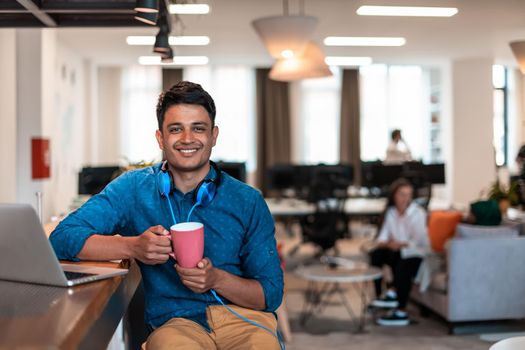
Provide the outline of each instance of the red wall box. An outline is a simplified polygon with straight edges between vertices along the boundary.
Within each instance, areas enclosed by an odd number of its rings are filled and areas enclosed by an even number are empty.
[[[50,143],[49,139],[39,138],[31,138],[32,173],[32,179],[45,179],[50,177]]]

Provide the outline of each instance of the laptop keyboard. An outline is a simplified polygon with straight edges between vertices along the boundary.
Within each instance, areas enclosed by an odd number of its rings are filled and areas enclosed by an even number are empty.
[[[82,273],[78,272],[64,271],[65,275],[67,280],[75,280],[92,276],[96,276],[96,274],[90,273]]]

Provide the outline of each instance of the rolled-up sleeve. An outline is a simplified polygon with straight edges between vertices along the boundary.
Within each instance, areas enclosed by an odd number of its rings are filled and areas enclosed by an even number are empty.
[[[80,208],[62,220],[50,236],[50,242],[53,247],[58,258],[64,260],[69,260],[78,261],[77,256],[82,249],[87,239],[94,234],[112,235],[121,231],[126,224],[127,224],[129,209],[133,204],[133,198],[131,189],[133,188],[132,177],[128,172],[113,181],[100,193],[94,196]]]
[[[265,298],[266,307],[265,311],[275,311],[282,302],[283,292],[284,286],[283,275],[276,246],[274,221],[262,196],[257,195],[252,209],[244,244],[241,253],[242,266],[245,277],[257,280],[262,286]]]

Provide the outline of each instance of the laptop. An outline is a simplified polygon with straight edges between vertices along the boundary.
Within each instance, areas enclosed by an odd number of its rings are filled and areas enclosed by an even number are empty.
[[[128,269],[97,267],[92,266],[60,263],[46,235],[35,211],[29,204],[0,204],[0,280],[6,280],[66,287],[126,274]]]

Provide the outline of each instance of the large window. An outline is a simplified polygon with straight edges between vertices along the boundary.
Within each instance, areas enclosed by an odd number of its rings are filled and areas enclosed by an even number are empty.
[[[183,73],[184,79],[201,84],[205,90],[209,92],[215,102],[217,111],[216,124],[219,128],[219,134],[217,143],[212,152],[212,159],[220,161],[246,162],[247,171],[254,171],[256,166],[255,135],[255,74],[252,68],[244,66],[196,66],[186,68]]]
[[[340,113],[341,77],[340,70],[335,68],[331,77],[315,79],[307,79],[298,83],[298,95],[299,107],[297,113],[297,120],[295,124],[298,129],[295,133],[298,139],[296,143],[298,160],[300,163],[309,164],[325,163],[326,164],[334,164],[339,162],[339,135]]]
[[[495,153],[496,165],[499,166],[507,165],[508,161],[508,147],[507,136],[508,132],[507,91],[507,73],[505,68],[500,65],[493,65],[493,100],[494,104],[493,123],[493,142]]]
[[[162,77],[160,68],[148,66],[133,66],[123,70],[122,79],[122,98],[120,122],[121,128],[121,145],[122,157],[131,162],[137,162],[144,161],[148,162],[161,160],[161,154],[155,137],[155,133],[158,128],[156,116],[156,104],[161,88]]]
[[[420,66],[388,66],[379,64],[360,67],[361,115],[361,159],[367,161],[384,160],[387,146],[390,141],[390,134],[393,129],[401,129],[403,137],[412,154],[412,158],[429,161],[430,157],[429,134],[430,121],[429,80]]]

